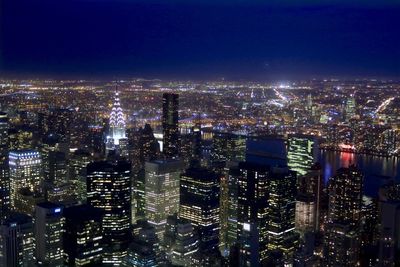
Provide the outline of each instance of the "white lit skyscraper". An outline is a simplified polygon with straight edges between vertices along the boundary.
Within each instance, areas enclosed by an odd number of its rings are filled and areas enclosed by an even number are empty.
[[[32,192],[38,191],[43,180],[42,169],[42,163],[41,156],[39,152],[34,150],[19,150],[15,151],[10,151],[9,156],[10,175],[11,189],[11,204],[15,209],[15,201],[20,189],[28,189]]]
[[[121,107],[120,100],[118,91],[116,92],[112,109],[110,114],[109,123],[109,130],[106,139],[106,150],[107,154],[110,151],[115,150],[118,152],[123,154],[125,149],[124,145],[126,144],[125,139],[126,141],[126,127],[125,116]]]

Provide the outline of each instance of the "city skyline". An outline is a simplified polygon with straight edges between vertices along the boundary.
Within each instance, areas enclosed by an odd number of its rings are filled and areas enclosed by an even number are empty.
[[[0,267],[396,267],[400,266],[400,33],[400,2],[396,0],[298,0],[191,0],[5,0],[0,2]]]

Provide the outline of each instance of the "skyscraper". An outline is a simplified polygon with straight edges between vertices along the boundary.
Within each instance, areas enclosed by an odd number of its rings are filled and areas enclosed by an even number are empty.
[[[236,221],[233,216],[229,217],[229,212],[237,213],[236,209],[237,207],[230,206],[230,200],[229,196],[232,192],[238,191],[229,186],[233,182],[230,175],[229,177],[229,172],[231,165],[245,159],[246,145],[246,141],[247,137],[243,135],[223,132],[214,132],[212,141],[211,154],[211,161],[213,170],[218,172],[220,175],[220,227],[221,225],[220,234],[220,246],[223,253],[228,253],[230,245],[232,245],[233,239],[229,240],[228,234],[229,230],[228,224],[233,222],[234,219]],[[236,241],[236,229],[233,235],[235,236],[234,240]]]
[[[220,132],[215,132],[213,136],[213,141],[211,155],[212,162],[242,161],[245,159],[246,145],[246,136],[236,134]]]
[[[34,266],[34,251],[35,247],[34,240],[32,217],[22,214],[14,213],[10,215],[0,227],[0,266],[13,267],[27,267]]]
[[[106,139],[106,154],[113,150],[122,155],[126,156],[127,152],[126,141],[126,127],[125,116],[121,107],[120,100],[118,91],[115,94],[113,106],[110,114],[109,121],[109,128],[108,133]]]
[[[312,166],[304,176],[298,177],[298,189],[296,203],[296,230],[302,233],[309,231],[315,232],[319,230],[320,224],[321,204],[322,200],[323,188],[323,179],[321,166],[318,162]]]
[[[18,200],[18,195],[22,189],[26,189],[31,192],[35,192],[40,191],[40,187],[43,180],[42,167],[42,163],[41,156],[39,152],[34,150],[20,150],[16,151],[10,151],[9,156],[10,173],[11,191],[11,204],[14,208],[18,208],[16,204],[17,198]]]
[[[124,259],[122,265],[124,267],[138,266],[143,267],[153,267],[160,266],[162,263],[160,257],[160,246],[158,237],[156,234],[155,228],[145,221],[140,220],[137,224],[133,226],[133,230],[134,234],[132,241],[129,246],[127,255]]]
[[[160,151],[159,145],[155,137],[152,129],[150,125],[149,124],[145,124],[145,126],[139,132],[140,137],[139,138],[138,146],[140,146],[139,151],[139,155],[140,161],[143,165],[146,161],[151,161],[156,159],[159,155]]]
[[[179,124],[179,115],[178,111],[179,107],[179,95],[172,93],[163,93],[163,112],[162,116],[163,136],[163,151],[164,155],[168,158],[173,158],[178,157],[180,144]]]
[[[239,164],[240,163],[236,163],[226,167],[229,167],[228,174],[228,187],[227,212],[226,210],[227,215],[227,219],[225,245],[226,249],[229,251],[232,246],[237,243],[238,233],[238,188],[239,190],[238,183],[240,173]],[[223,193],[221,187],[221,198]]]
[[[179,214],[180,218],[185,219],[192,223],[198,231],[200,242],[200,248],[202,252],[207,251],[211,252],[217,250],[218,250],[219,240],[220,221],[219,220],[219,197],[220,193],[219,182],[219,177],[215,172],[202,168],[189,168],[181,175],[180,186],[180,203]]]
[[[269,256],[275,253],[279,253],[284,261],[291,262],[292,257],[296,246],[295,221],[295,209],[296,175],[286,167],[271,167],[249,162],[243,162],[239,164],[239,173],[236,173],[237,177],[238,191],[237,195],[238,201],[237,227],[239,250],[239,264],[252,266],[267,260]]]
[[[124,161],[112,162],[101,161],[90,163],[87,167],[87,203],[93,207],[101,209],[104,214],[103,220],[104,238],[105,251],[104,252],[103,263],[108,264],[119,265],[126,254],[129,243],[130,235],[131,207],[131,203],[130,199],[131,195],[131,179],[130,175],[131,169],[131,165]]]
[[[169,159],[170,160],[157,160],[145,163],[145,216],[149,223],[154,227],[159,238],[162,242],[164,236],[165,226],[167,221],[167,217],[179,211],[179,177],[184,165],[181,161]]]
[[[347,100],[346,98],[345,107],[345,120],[348,121],[356,115],[356,103],[354,95],[351,95]]]
[[[399,249],[400,241],[400,227],[399,229],[400,221],[400,201],[390,201],[386,202],[381,202],[381,216],[380,231],[379,254],[379,267],[392,267],[400,265],[400,247]]]
[[[65,256],[65,264],[68,266],[100,266],[102,263],[102,259],[104,250],[103,243],[103,232],[102,221],[103,217],[101,209],[95,208],[88,205],[82,205],[65,208],[63,212],[65,219],[65,229],[63,237],[63,244]]]
[[[0,111],[0,222],[4,220],[8,215],[10,207],[10,179],[9,174],[8,153],[9,146],[8,139],[8,131],[9,127],[7,114]]]
[[[239,249],[238,262],[238,266],[255,266],[267,258],[267,244],[268,234],[267,230],[268,216],[268,176],[269,168],[266,166],[245,162],[241,162],[238,167],[232,170],[230,174],[230,180],[233,180],[230,189],[230,199],[237,208],[237,214],[230,214],[229,236],[231,245],[235,242],[237,242]],[[236,241],[235,239],[235,231],[236,233]]]
[[[318,157],[318,142],[316,136],[298,135],[290,135],[288,138],[288,166],[292,171],[296,171],[299,176],[302,176],[306,174],[313,163],[317,161]]]
[[[46,266],[63,267],[63,257],[64,253],[63,248],[63,236],[65,220],[63,216],[63,207],[59,205],[49,202],[45,202],[37,205],[35,211],[34,221],[35,249],[36,249],[35,253],[37,262],[39,266]]]
[[[331,178],[329,184],[329,205],[328,214],[327,239],[327,253],[326,257],[328,266],[356,266],[359,260],[360,240],[360,229],[359,229],[361,217],[363,174],[353,165],[347,168],[342,168],[338,170],[336,175]]]
[[[172,264],[180,266],[195,266],[194,262],[196,258],[196,255],[198,251],[199,243],[198,237],[193,226],[190,222],[178,221],[176,226],[175,239],[171,249],[171,260]]]
[[[53,151],[49,153],[49,182],[50,182],[56,185],[60,185],[67,182],[68,169],[67,160],[65,153],[57,151],[57,152]]]
[[[268,179],[268,188],[269,192],[267,213],[268,211],[268,218],[267,229],[269,237],[268,244],[269,253],[277,251],[283,255],[283,261],[288,264],[292,263],[293,259],[293,255],[297,246],[298,241],[298,237],[295,231],[295,214],[296,192],[296,173],[290,170],[286,167],[272,167]]]

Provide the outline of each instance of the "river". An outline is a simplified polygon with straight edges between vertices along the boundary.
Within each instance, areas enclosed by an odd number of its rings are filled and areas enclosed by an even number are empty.
[[[380,186],[386,182],[393,179],[399,182],[400,178],[399,158],[390,158],[345,152],[331,151],[320,151],[319,160],[322,165],[323,169],[325,183],[327,183],[330,177],[335,174],[337,169],[341,167],[346,167],[350,164],[354,164],[364,173],[364,193],[369,196],[376,196]]]

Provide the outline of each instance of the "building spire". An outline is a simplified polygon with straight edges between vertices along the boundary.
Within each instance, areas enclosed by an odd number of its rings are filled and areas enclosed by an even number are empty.
[[[126,124],[123,111],[122,110],[120,102],[119,93],[116,85],[116,87],[113,106],[110,115],[110,128],[125,128]]]
[[[119,93],[116,85],[115,91],[114,100],[109,119],[109,129],[108,134],[106,140],[106,150],[113,150],[117,149],[120,145],[120,140],[126,138],[126,125],[125,116],[121,107]]]

